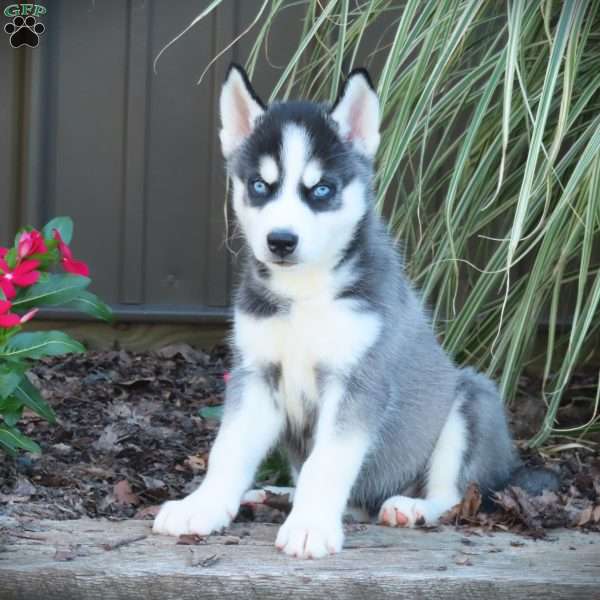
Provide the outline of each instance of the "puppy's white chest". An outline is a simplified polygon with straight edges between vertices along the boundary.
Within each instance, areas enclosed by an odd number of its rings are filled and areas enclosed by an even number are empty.
[[[235,342],[242,355],[244,366],[251,369],[259,369],[273,364],[281,368],[276,396],[288,414],[291,421],[302,422],[304,413],[319,402],[319,393],[317,377],[320,371],[346,373],[356,364],[376,339],[380,329],[380,320],[374,313],[358,311],[352,302],[324,297],[294,302],[289,311],[284,314],[262,319],[240,312],[236,313],[235,328]]]

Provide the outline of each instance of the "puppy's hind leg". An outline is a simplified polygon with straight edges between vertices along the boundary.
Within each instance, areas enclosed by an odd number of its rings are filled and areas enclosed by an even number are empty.
[[[461,412],[462,396],[459,396],[455,401],[432,454],[429,464],[425,498],[416,498],[398,495],[388,498],[381,507],[377,521],[383,525],[407,527],[434,523],[445,512],[460,501],[462,494],[458,485],[467,444],[467,425]]]

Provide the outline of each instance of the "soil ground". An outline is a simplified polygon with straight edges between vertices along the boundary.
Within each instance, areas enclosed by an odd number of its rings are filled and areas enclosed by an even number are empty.
[[[196,488],[205,474],[209,450],[218,429],[218,414],[225,388],[223,377],[228,368],[228,354],[222,346],[206,353],[180,343],[149,354],[114,350],[41,360],[33,370],[33,379],[57,414],[58,422],[52,426],[31,413],[26,413],[20,428],[39,443],[44,450],[41,456],[24,453],[15,458],[0,454],[0,528],[2,518],[23,520],[107,517],[116,520],[130,518],[151,519],[161,502],[180,497]],[[510,530],[543,538],[552,527],[569,527],[600,531],[600,455],[595,444],[564,443],[562,451],[556,445],[538,453],[523,454],[528,463],[547,466],[560,475],[561,489],[531,498],[518,488],[509,488],[498,494],[493,512],[481,512],[476,488],[470,488],[462,504],[446,515],[445,520],[465,530],[477,528]],[[544,409],[535,398],[536,381],[524,377],[517,411],[511,413],[512,426],[517,438],[525,438],[535,432]],[[289,506],[276,500],[268,507],[244,507],[237,519],[281,523]],[[260,474],[259,483],[281,483],[284,469],[283,461],[274,458]],[[574,400],[565,404],[566,418],[580,418],[573,404],[594,378],[581,374]]]

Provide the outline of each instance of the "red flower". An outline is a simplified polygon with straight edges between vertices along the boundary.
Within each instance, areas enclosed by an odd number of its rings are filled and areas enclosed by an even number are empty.
[[[20,324],[20,316],[9,312],[12,305],[9,301],[0,300],[0,327],[4,328],[8,328],[13,327]]]
[[[40,272],[36,270],[40,263],[38,260],[26,260],[20,263],[12,270],[3,258],[0,258],[0,288],[9,300],[13,298],[16,294],[15,286],[20,287],[27,287],[37,282],[40,276]]]
[[[59,231],[54,228],[53,233],[54,239],[58,242],[58,246],[61,256],[61,262],[66,272],[84,276],[89,276],[89,267],[85,262],[76,260],[73,257],[70,247],[63,241]]]
[[[23,324],[32,319],[39,309],[33,309],[24,315],[22,316],[9,312],[12,305],[9,301],[0,300],[0,328],[11,328]]]
[[[47,249],[42,235],[36,230],[24,232],[20,235],[17,250],[17,254],[19,261],[34,254],[43,254],[47,252]]]
[[[4,259],[9,250],[8,248],[0,247],[0,259]]]

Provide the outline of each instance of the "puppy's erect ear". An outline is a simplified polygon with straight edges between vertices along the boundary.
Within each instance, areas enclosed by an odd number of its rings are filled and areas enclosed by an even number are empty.
[[[352,142],[357,150],[372,159],[378,147],[380,138],[379,131],[380,120],[379,111],[379,102],[374,87],[366,70],[358,68],[350,73],[339,96],[331,110],[331,116],[338,124],[341,137]]]
[[[224,156],[228,158],[252,131],[256,120],[264,112],[265,107],[254,91],[243,68],[232,62],[223,85],[220,98],[220,114],[222,126],[220,137]]]

